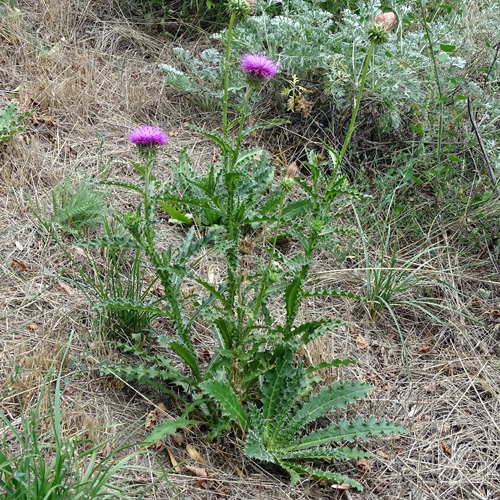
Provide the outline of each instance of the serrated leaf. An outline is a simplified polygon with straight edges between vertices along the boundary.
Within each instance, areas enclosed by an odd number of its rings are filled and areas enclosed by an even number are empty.
[[[220,405],[223,414],[239,424],[243,429],[247,429],[248,425],[248,417],[233,389],[227,380],[215,379],[201,383],[200,386],[206,393]]]
[[[284,208],[282,212],[282,218],[285,220],[291,220],[296,219],[308,213],[312,210],[313,206],[312,202],[308,199],[303,199],[291,202],[287,204]]]
[[[289,444],[287,449],[291,451],[305,450],[305,449],[324,445],[329,443],[346,441],[351,442],[356,439],[368,440],[369,436],[375,436],[407,433],[408,431],[399,424],[383,419],[378,421],[373,416],[365,420],[359,416],[350,423],[345,417],[339,424],[332,424],[328,427],[311,433]]]
[[[273,463],[276,461],[273,456],[264,446],[262,440],[261,435],[252,430],[248,432],[247,438],[245,444],[245,453],[248,457]]]
[[[177,385],[184,387],[188,387],[192,385],[192,379],[181,374],[174,366],[162,368],[157,368],[152,366],[136,365],[138,366],[130,365],[124,366],[118,365],[109,369],[109,372],[117,375],[128,380],[133,380],[142,383],[149,384],[149,380],[158,379],[173,381]]]
[[[179,222],[190,225],[192,224],[192,220],[183,213],[176,209],[171,205],[161,200],[158,200],[158,203],[163,210],[173,219]]]
[[[222,137],[210,132],[209,132],[202,128],[195,126],[191,125],[189,128],[204,135],[206,137],[210,139],[219,145],[225,153],[234,154],[234,150],[229,142]]]
[[[141,164],[141,163],[130,161],[131,165],[136,169],[136,171],[143,181],[145,178],[146,169],[146,165]],[[155,181],[158,179],[151,173],[149,175],[150,181]]]
[[[95,308],[119,308],[128,310],[141,311],[152,313],[157,315],[161,315],[170,316],[167,312],[160,308],[148,304],[144,304],[143,302],[130,299],[122,298],[115,299],[109,299],[102,301],[98,303],[93,306]]]
[[[284,339],[286,341],[291,340],[293,344],[299,347],[307,344],[319,336],[325,334],[326,332],[345,324],[344,321],[332,319],[325,319],[321,320],[317,320],[300,325],[287,334]]]
[[[345,460],[363,458],[368,458],[373,456],[373,454],[356,449],[346,447],[326,448],[321,447],[312,449],[302,450],[283,451],[282,455],[280,454],[280,458],[285,459],[319,460]]]
[[[201,378],[201,373],[196,356],[191,346],[186,346],[182,341],[173,339],[168,342],[162,342],[159,338],[163,338],[164,341],[167,336],[162,336],[158,338],[161,345],[167,345],[177,354],[182,358],[184,362],[188,365],[197,381]]]
[[[282,421],[282,417],[286,415],[287,409],[294,405],[299,392],[290,389],[293,384],[292,378],[296,371],[292,366],[293,358],[293,353],[287,350],[282,357],[278,360],[274,369],[265,374],[265,382],[261,388],[263,394],[262,403],[262,419],[264,423],[264,439],[267,439],[270,435],[277,427],[282,428],[278,423]]]
[[[167,420],[155,426],[152,432],[146,435],[145,440],[145,444],[153,444],[157,440],[161,440],[168,434],[173,434],[179,429],[185,428],[189,425],[195,425],[200,423],[199,421],[183,419],[184,418],[179,418],[175,420]]]
[[[86,241],[78,242],[75,246],[78,248],[86,248],[90,247],[105,248],[118,248],[133,249],[137,249],[141,248],[135,240],[122,238],[123,237],[106,237],[104,238],[99,238],[93,239]]]
[[[272,119],[265,122],[259,123],[250,127],[249,127],[243,131],[243,136],[245,136],[251,133],[256,130],[261,130],[273,128],[277,126],[280,126],[287,123],[290,123],[290,121],[286,119],[281,119],[277,118],[279,119]]]
[[[292,484],[293,485],[293,481],[298,479],[298,474],[303,474],[312,477],[316,479],[329,481],[341,484],[348,484],[360,491],[364,491],[362,485],[356,481],[344,475],[328,471],[324,471],[318,468],[308,467],[304,467],[292,462],[284,461],[279,461],[279,465],[283,467],[285,470],[291,474]]]
[[[262,150],[259,148],[253,148],[239,153],[237,160],[235,164],[236,165],[243,162],[249,158],[252,158],[257,155],[262,154]]]
[[[297,277],[288,285],[285,291],[285,302],[287,314],[289,316],[293,316],[300,300],[300,293],[302,282],[301,278]]]
[[[350,364],[356,364],[358,361],[351,359],[335,359],[328,362],[322,362],[318,364],[313,366],[309,366],[306,370],[306,374],[312,373],[319,370],[331,367],[338,367],[342,365],[346,366]]]
[[[297,433],[307,424],[314,421],[334,408],[346,408],[347,404],[355,401],[359,398],[363,397],[373,389],[373,386],[356,381],[357,382],[346,382],[342,385],[336,382],[330,387],[325,387],[318,393],[311,396],[296,409],[291,416],[286,431],[287,436],[291,439]],[[284,448],[287,449],[294,449],[291,445]]]

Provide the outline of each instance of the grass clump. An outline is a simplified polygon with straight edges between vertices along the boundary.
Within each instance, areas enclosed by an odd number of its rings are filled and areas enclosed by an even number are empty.
[[[145,468],[129,464],[141,451],[131,451],[133,446],[125,444],[117,447],[106,457],[105,450],[112,439],[96,444],[83,436],[88,433],[88,429],[79,430],[75,435],[65,436],[62,431],[62,421],[64,414],[61,384],[62,375],[61,368],[55,376],[54,393],[48,395],[51,403],[42,411],[42,402],[46,398],[52,384],[53,369],[49,370],[36,405],[27,411],[22,410],[19,418],[14,421],[0,409],[0,419],[3,424],[0,446],[0,492],[4,500],[35,500],[116,499],[143,498],[154,484],[148,487],[134,484],[120,475],[127,469],[140,470]],[[66,345],[64,357],[69,353]]]

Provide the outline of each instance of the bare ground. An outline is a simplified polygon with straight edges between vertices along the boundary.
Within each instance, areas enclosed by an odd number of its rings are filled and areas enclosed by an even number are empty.
[[[111,159],[112,178],[124,180],[134,174],[128,162],[135,157],[125,135],[138,124],[160,125],[170,136],[170,143],[159,158],[159,176],[169,178],[168,161],[185,146],[199,169],[218,151],[185,126],[189,123],[212,125],[218,117],[201,113],[187,100],[164,86],[157,64],[171,61],[173,42],[149,37],[120,16],[104,17],[113,7],[81,0],[19,1],[19,10],[6,9],[0,20],[0,110],[14,99],[22,110],[35,109],[26,129],[12,138],[0,152],[0,373],[1,409],[18,425],[21,408],[27,409],[38,399],[50,366],[62,363],[61,350],[72,335],[70,362],[66,359],[64,398],[66,409],[63,425],[68,433],[87,428],[89,437],[102,440],[120,431],[114,427],[97,430],[97,426],[132,424],[138,441],[143,437],[146,414],[163,401],[169,415],[176,416],[176,407],[155,393],[100,374],[99,363],[118,355],[92,333],[92,309],[79,290],[61,279],[62,270],[71,266],[63,252],[48,238],[37,231],[29,200],[49,201],[51,189],[67,175],[99,176],[99,158]],[[335,316],[346,320],[347,325],[303,350],[306,363],[345,357],[357,358],[361,364],[324,373],[325,380],[360,379],[377,387],[368,398],[349,409],[348,416],[358,413],[396,420],[410,429],[408,435],[387,439],[375,439],[360,445],[375,454],[373,461],[341,464],[339,468],[366,486],[362,493],[304,479],[297,487],[291,487],[278,471],[250,461],[242,453],[242,443],[230,436],[226,440],[207,444],[198,430],[184,436],[181,445],[167,439],[166,444],[179,461],[186,459],[185,444],[192,444],[203,454],[210,477],[202,483],[194,476],[172,473],[153,490],[151,498],[312,499],[500,499],[500,379],[499,278],[488,262],[474,261],[442,248],[440,257],[421,272],[453,285],[437,289],[443,304],[476,320],[445,311],[435,312],[450,328],[411,307],[402,306],[396,310],[408,353],[411,381],[408,377],[400,336],[389,313],[373,321],[361,304],[347,300],[310,299],[301,314],[313,317]],[[340,264],[325,255],[312,285],[362,291],[365,281],[364,262],[351,258]],[[150,450],[139,459],[145,465],[171,467],[167,453]],[[444,244],[438,230],[429,240],[401,251],[400,260],[430,244]],[[118,192],[112,202],[114,207],[133,209],[136,199]],[[179,241],[182,236],[178,228],[166,227],[168,242]],[[211,335],[200,327],[203,343],[210,348]],[[274,153],[280,149],[279,137],[266,146]],[[375,246],[370,249],[375,263],[381,250]],[[425,293],[417,287],[403,299]],[[204,264],[210,269],[217,274],[217,261]],[[148,482],[148,477],[137,474],[131,480]],[[78,258],[68,238],[68,251]],[[491,292],[488,299],[478,289]],[[96,133],[102,133],[102,149]]]

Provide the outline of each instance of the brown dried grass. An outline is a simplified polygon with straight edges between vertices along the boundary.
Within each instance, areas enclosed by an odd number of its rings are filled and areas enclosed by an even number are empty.
[[[1,151],[0,182],[0,277],[0,388],[3,410],[15,420],[21,408],[29,408],[37,399],[50,366],[59,368],[61,348],[74,332],[69,360],[63,367],[71,388],[64,396],[68,403],[64,423],[67,433],[113,424],[133,423],[160,402],[160,395],[99,375],[99,362],[117,355],[91,334],[92,311],[79,290],[60,280],[60,269],[70,265],[60,248],[34,230],[35,222],[29,211],[27,196],[44,201],[53,185],[70,173],[97,175],[99,146],[95,131],[102,132],[104,159],[112,157],[112,177],[124,180],[133,173],[127,162],[132,156],[125,134],[136,125],[150,123],[163,127],[172,137],[159,162],[159,176],[168,179],[167,161],[185,146],[199,168],[217,152],[208,142],[186,129],[185,123],[213,122],[211,114],[201,114],[185,99],[165,87],[156,63],[169,61],[172,44],[149,37],[118,16],[111,20],[99,19],[91,1],[80,0],[19,1],[19,11],[8,9],[0,20],[0,107],[16,98],[21,110],[34,109],[36,118]],[[443,303],[479,320],[479,325],[447,312],[439,315],[452,328],[447,328],[408,306],[397,311],[408,351],[412,380],[408,380],[401,343],[389,314],[372,321],[361,304],[349,300],[309,299],[300,314],[305,318],[330,316],[345,319],[348,325],[304,348],[303,357],[309,363],[344,357],[358,358],[362,364],[322,373],[326,380],[360,379],[376,386],[369,398],[348,410],[348,415],[361,414],[393,419],[408,427],[410,434],[399,438],[373,440],[364,446],[377,455],[369,464],[339,464],[339,469],[357,478],[367,487],[362,494],[304,480],[292,489],[275,470],[261,467],[242,456],[242,443],[232,437],[208,446],[197,431],[183,437],[201,452],[211,477],[196,486],[193,476],[169,474],[176,490],[163,483],[154,491],[154,498],[193,498],[360,499],[499,499],[500,486],[500,431],[498,421],[500,410],[499,329],[488,321],[488,311],[498,308],[498,277],[483,263],[470,268],[470,262],[446,252],[425,271],[434,273],[463,293],[454,293],[448,288],[438,289]],[[313,282],[314,286],[361,291],[364,285],[363,263],[351,259],[340,265],[325,254]],[[220,262],[209,257],[202,261],[202,273],[217,281],[221,275]],[[202,320],[195,326],[203,348],[211,349],[214,341]],[[268,150],[284,151],[290,138],[278,135],[269,138]],[[119,192],[113,199],[114,207],[134,208],[135,199]],[[187,458],[184,448],[167,439],[166,443],[179,461]],[[304,143],[320,144],[306,132],[297,134],[298,151]],[[110,428],[93,431],[92,438],[103,440],[118,431]],[[182,236],[175,228],[167,228],[165,243],[179,241]],[[479,287],[491,291],[491,299],[480,298]],[[141,459],[154,465],[153,451]],[[168,457],[160,452],[159,459],[168,469]],[[14,377],[16,364],[23,376]],[[169,407],[168,414],[176,415],[176,407]],[[26,267],[12,265],[15,258]]]

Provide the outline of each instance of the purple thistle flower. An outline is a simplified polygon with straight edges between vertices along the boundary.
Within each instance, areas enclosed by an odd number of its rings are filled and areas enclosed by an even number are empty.
[[[158,127],[150,126],[140,126],[128,134],[128,138],[130,142],[137,145],[142,146],[152,147],[156,145],[163,146],[168,142],[168,137],[166,133]]]
[[[265,55],[257,54],[245,54],[241,60],[241,68],[244,73],[254,80],[265,80],[274,78],[278,68],[278,65]]]

